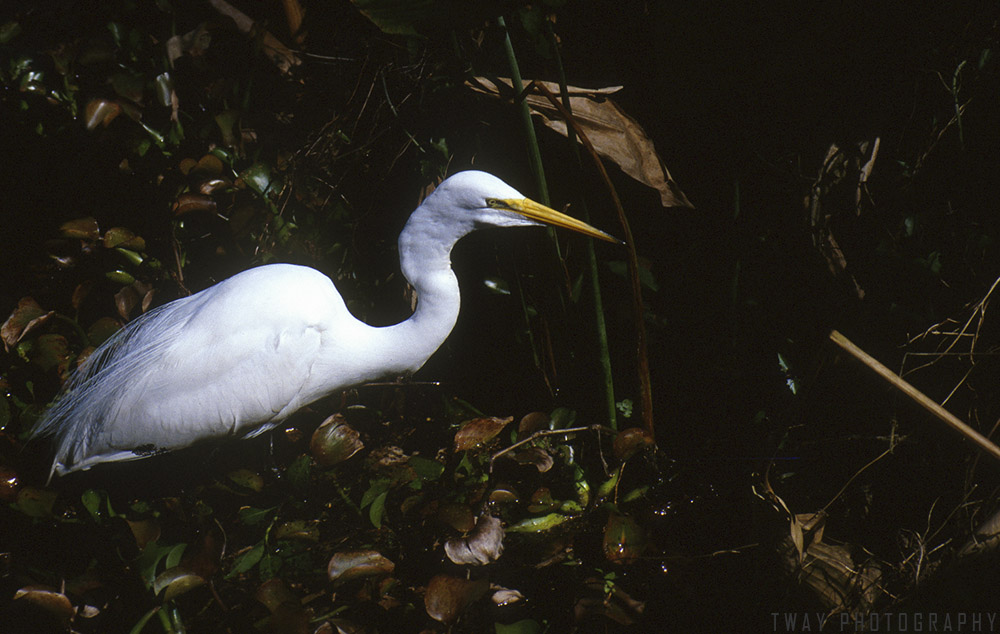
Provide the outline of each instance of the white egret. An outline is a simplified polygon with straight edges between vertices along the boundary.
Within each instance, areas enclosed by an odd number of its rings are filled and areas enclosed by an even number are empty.
[[[417,307],[410,318],[394,326],[372,327],[352,317],[330,279],[313,268],[277,263],[247,270],[191,296],[157,307],[134,320],[96,349],[68,381],[63,394],[42,419],[32,435],[53,437],[55,455],[51,475],[83,470],[103,462],[131,460],[182,448],[213,437],[252,437],[269,430],[303,406],[339,390],[386,376],[400,375],[418,370],[445,340],[459,317],[460,293],[449,255],[456,241],[477,228],[552,224],[612,242],[616,239],[584,223],[528,199],[496,177],[480,171],[464,171],[447,179],[411,214],[398,241],[401,270],[417,294]]]

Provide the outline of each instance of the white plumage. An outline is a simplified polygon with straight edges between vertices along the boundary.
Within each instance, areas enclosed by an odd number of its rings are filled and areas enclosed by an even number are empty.
[[[399,237],[400,267],[419,297],[412,317],[394,326],[372,327],[352,317],[330,279],[312,268],[278,263],[250,269],[191,296],[168,303],[137,318],[99,347],[69,380],[63,393],[32,434],[53,437],[55,452],[52,473],[65,474],[103,462],[129,460],[182,448],[209,438],[254,436],[270,429],[299,408],[339,390],[377,378],[417,371],[443,342],[457,321],[460,303],[458,282],[451,268],[450,253],[457,240],[477,228],[552,224],[611,241],[616,240],[588,225],[529,200],[501,180],[484,172],[466,171],[445,180],[411,215]]]

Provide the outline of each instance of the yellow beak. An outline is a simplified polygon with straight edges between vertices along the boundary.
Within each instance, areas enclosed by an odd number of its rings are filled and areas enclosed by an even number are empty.
[[[524,216],[529,219],[554,226],[568,229],[602,240],[622,245],[622,241],[577,219],[562,213],[529,199],[488,199],[487,203],[492,207],[510,210]]]

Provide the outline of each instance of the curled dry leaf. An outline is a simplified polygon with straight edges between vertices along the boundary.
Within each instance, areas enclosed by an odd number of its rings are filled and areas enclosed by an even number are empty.
[[[510,589],[497,586],[491,586],[493,592],[491,599],[495,605],[503,607],[522,601],[524,598],[523,594],[519,591],[515,589]]]
[[[44,311],[38,303],[31,297],[24,297],[19,300],[19,304],[0,328],[0,337],[3,341],[5,350],[9,351],[26,335],[33,329],[45,322],[53,313]]]
[[[485,417],[466,421],[455,436],[455,451],[466,451],[485,443],[497,436],[503,428],[513,421],[513,417],[502,418],[494,417]]]
[[[503,541],[504,533],[501,521],[497,518],[487,514],[480,517],[473,531],[468,537],[449,540],[444,544],[445,552],[452,562],[462,565],[485,565],[497,560],[503,552]]]
[[[623,461],[640,451],[655,444],[651,437],[644,429],[637,427],[633,427],[621,431],[615,438],[613,444],[613,451],[616,458]]]
[[[92,131],[100,125],[107,127],[122,111],[121,106],[116,102],[104,99],[91,99],[87,104],[85,108],[85,123],[87,131]]]
[[[664,207],[693,207],[673,179],[657,153],[652,141],[639,124],[607,96],[621,90],[621,86],[592,89],[568,86],[572,114],[593,145],[597,153],[615,163],[627,174],[636,180],[658,191]],[[542,118],[545,125],[563,136],[567,136],[567,127],[559,111],[544,95],[528,94],[526,100],[533,114]],[[509,95],[512,89],[509,78],[498,79],[505,85],[499,86],[486,77],[478,77],[466,84],[475,91],[496,97]],[[545,85],[555,96],[560,94],[560,85],[550,82],[535,82]]]
[[[364,577],[386,575],[392,574],[396,565],[377,551],[371,550],[365,551],[353,551],[337,553],[330,559],[327,570],[329,578],[333,581],[338,583]]]
[[[51,588],[43,586],[27,586],[15,591],[14,600],[27,602],[57,618],[67,629],[75,614],[75,609],[66,595]]]
[[[554,465],[554,459],[550,453],[540,447],[528,447],[505,454],[520,464],[529,464],[535,466],[539,472],[543,473],[549,471]]]
[[[454,623],[466,608],[485,594],[489,588],[489,583],[487,579],[470,580],[443,575],[437,575],[429,581],[425,595],[425,608],[429,616],[438,621],[447,624]]]
[[[314,432],[310,441],[310,453],[319,465],[328,468],[345,461],[354,455],[365,446],[360,439],[360,434],[349,425],[343,415],[338,413],[327,418]]]

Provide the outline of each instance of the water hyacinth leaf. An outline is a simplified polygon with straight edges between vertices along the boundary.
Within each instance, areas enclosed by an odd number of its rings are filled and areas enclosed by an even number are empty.
[[[102,519],[100,511],[100,506],[105,494],[94,489],[87,489],[81,496],[81,502],[96,523],[100,523]]]
[[[237,130],[241,113],[237,110],[231,109],[220,113],[214,118],[222,136],[223,143],[229,147],[233,147],[237,146],[238,136]]]
[[[495,623],[495,634],[542,634],[543,628],[538,622],[531,619],[524,619],[511,624]]]
[[[54,370],[61,375],[69,368],[71,356],[67,339],[62,334],[48,333],[39,336],[31,356],[31,362],[46,372]]]
[[[154,517],[140,520],[126,520],[129,526],[138,547],[140,551],[145,549],[147,545],[159,539],[161,535],[161,528],[159,523]]]
[[[318,543],[320,537],[319,520],[309,520],[299,519],[281,523],[275,529],[272,534],[275,539],[288,539],[314,543]]]
[[[488,500],[492,504],[514,503],[518,501],[519,497],[516,491],[510,485],[498,485],[490,492]]]
[[[550,513],[543,516],[524,519],[508,527],[506,532],[523,533],[542,532],[555,527],[567,521],[571,517],[558,513]]]
[[[346,419],[340,414],[335,414],[325,420],[316,430],[313,434],[310,441],[310,451],[317,464],[325,468],[332,467],[352,457],[364,447],[359,433],[346,423]]]
[[[95,219],[91,217],[86,217],[65,222],[60,227],[60,233],[64,238],[81,239],[96,242],[100,237],[99,225]]]
[[[66,595],[51,588],[43,586],[27,586],[17,590],[14,594],[14,600],[29,603],[56,618],[67,629],[76,612],[72,604]]]
[[[395,564],[390,560],[377,551],[371,550],[339,552],[332,556],[327,567],[327,573],[330,580],[339,583],[365,577],[391,575],[395,569]]]
[[[177,199],[173,207],[174,214],[179,216],[185,214],[195,212],[203,212],[212,213],[216,212],[217,204],[214,199],[207,195],[188,192],[180,195]]]
[[[181,566],[178,566],[168,569],[156,577],[153,584],[153,592],[158,595],[163,593],[163,600],[168,601],[197,587],[203,586],[206,582],[201,576],[192,573]]]
[[[240,174],[240,178],[252,189],[258,193],[263,195],[267,193],[271,187],[272,183],[272,179],[270,167],[263,163],[257,162]]]
[[[264,482],[262,477],[258,474],[246,468],[240,468],[226,474],[230,481],[243,488],[256,492],[261,492],[264,487]]]
[[[624,430],[617,434],[613,443],[613,449],[615,457],[623,462],[636,453],[655,444],[644,429],[637,427],[633,427]]]
[[[20,489],[17,496],[15,504],[16,508],[22,513],[28,516],[37,518],[50,517],[58,494],[54,491],[28,486]]]
[[[463,533],[470,531],[476,526],[476,519],[472,510],[468,505],[454,502],[444,502],[438,507],[437,519],[443,523]]]
[[[16,498],[21,485],[19,476],[16,470],[9,466],[5,465],[0,465],[0,501],[5,502],[14,502]],[[6,400],[0,400],[0,429],[6,428],[9,417],[9,408]]]
[[[384,518],[385,510],[385,505],[387,497],[387,491],[381,493],[374,498],[369,508],[369,518],[372,524],[376,528],[381,528],[382,520]]]
[[[532,513],[539,513],[554,510],[559,506],[560,502],[552,497],[550,489],[546,487],[540,487],[531,495],[531,502],[527,510]]]
[[[133,284],[137,280],[129,273],[120,269],[106,272],[105,277],[111,281],[126,286]],[[123,317],[127,317],[127,315]]]
[[[154,83],[156,91],[157,100],[160,105],[166,107],[171,107],[174,94],[174,85],[173,80],[169,72],[165,72],[156,76]]]
[[[496,417],[484,417],[466,421],[456,434],[454,442],[456,451],[466,451],[483,444],[496,437],[502,429],[513,421],[513,417],[502,418]]]
[[[257,590],[254,595],[257,601],[264,605],[270,613],[267,630],[282,634],[307,634],[314,631],[309,624],[310,615],[306,610],[301,600],[281,579],[273,578],[263,583]]]
[[[101,125],[106,127],[122,112],[122,108],[117,102],[104,99],[92,99],[86,104],[84,116],[85,126],[88,131],[92,131]]]
[[[109,317],[101,317],[90,326],[87,330],[87,334],[90,344],[94,346],[98,346],[117,332],[121,327],[118,321]]]
[[[144,88],[145,81],[142,75],[129,72],[118,72],[111,76],[111,83],[112,87],[118,95],[135,103],[142,103]]]
[[[562,407],[554,409],[550,416],[550,423],[549,427],[552,429],[565,429],[575,426],[577,415],[576,411],[565,407]]]
[[[519,422],[518,428],[519,436],[526,436],[537,431],[549,428],[550,419],[549,415],[543,412],[531,412],[523,417]]]
[[[245,525],[255,525],[273,518],[278,507],[258,508],[247,506],[239,508],[238,515],[241,522]]]
[[[437,575],[429,581],[425,595],[425,608],[429,616],[438,621],[447,624],[454,623],[466,608],[485,594],[489,588],[489,583],[487,579],[470,580],[443,575]]]
[[[449,540],[445,543],[444,549],[450,560],[454,563],[462,565],[485,565],[497,560],[503,552],[503,541],[504,533],[501,521],[490,515],[484,515],[479,518],[473,531],[468,537]]]
[[[103,240],[103,247],[108,248],[121,247],[141,251],[145,249],[145,240],[126,227],[112,227],[106,231]]]
[[[610,561],[617,563],[630,563],[634,561],[644,552],[646,544],[644,532],[635,520],[628,516],[613,512],[609,516],[605,529],[603,541],[603,550],[606,558]]]
[[[312,474],[312,461],[310,456],[303,454],[293,460],[286,471],[286,475],[292,487],[300,492],[305,489],[310,485]]]

